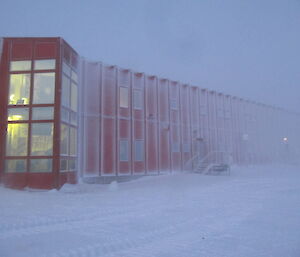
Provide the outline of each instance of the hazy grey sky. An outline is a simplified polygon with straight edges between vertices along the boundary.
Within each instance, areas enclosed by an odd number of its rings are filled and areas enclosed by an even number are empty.
[[[0,36],[62,36],[82,55],[89,59],[117,65],[123,67],[193,84],[249,99],[290,109],[300,112],[300,0],[176,0],[172,1],[156,0],[47,0],[0,0]]]

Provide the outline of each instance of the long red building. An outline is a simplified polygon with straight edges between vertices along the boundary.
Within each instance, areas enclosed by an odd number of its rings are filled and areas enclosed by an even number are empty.
[[[0,43],[0,53],[1,59],[0,82],[1,89],[0,98],[0,179],[6,186],[20,188],[26,187],[39,188],[59,188],[65,183],[76,183],[78,177],[109,178],[159,174],[193,169],[195,157],[201,159],[211,154],[211,162],[221,157],[218,153],[230,155],[237,165],[292,161],[299,157],[300,149],[300,115],[294,112],[217,92],[203,88],[98,62],[90,62],[81,57],[61,38],[1,38]]]

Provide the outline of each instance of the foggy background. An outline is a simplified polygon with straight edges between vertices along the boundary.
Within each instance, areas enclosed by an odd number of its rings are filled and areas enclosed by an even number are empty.
[[[184,0],[165,1],[160,0],[51,0],[0,0],[0,36],[8,37],[45,36],[61,36],[81,55],[89,59],[119,66],[179,81],[265,103],[282,107],[299,112],[300,108],[300,0],[196,0],[192,1]]]

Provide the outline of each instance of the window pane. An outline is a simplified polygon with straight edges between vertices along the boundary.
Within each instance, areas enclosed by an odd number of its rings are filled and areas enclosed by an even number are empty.
[[[127,108],[128,108],[128,88],[120,87],[120,107]]]
[[[19,173],[26,172],[26,160],[22,159],[24,160],[6,160],[5,163],[5,172],[8,173],[12,173],[16,172]]]
[[[174,143],[176,142],[172,143],[172,152],[180,152],[180,148],[179,143]]]
[[[77,155],[77,130],[75,128],[71,127],[70,128],[70,155]]]
[[[6,155],[9,156],[26,156],[27,154],[28,134],[28,124],[8,124],[6,142]]]
[[[30,74],[11,74],[10,77],[9,99],[9,104],[18,105],[20,105],[29,104],[30,86]]]
[[[31,70],[31,62],[30,60],[28,61],[11,61],[10,64],[10,71],[26,71]]]
[[[64,121],[68,122],[69,124],[69,111],[64,108],[62,108],[61,111],[61,120]]]
[[[77,169],[76,168],[76,160],[74,159],[70,159],[68,163],[68,167],[70,171],[73,170]]]
[[[177,103],[177,99],[171,99],[170,101],[170,105],[172,110],[177,110],[178,108]]]
[[[66,75],[70,77],[71,71],[71,70],[70,66],[65,63],[64,61],[63,64],[63,71]]]
[[[34,63],[34,69],[37,70],[44,70],[55,69],[55,59],[51,59],[47,60],[35,60]]]
[[[63,74],[62,81],[62,103],[64,106],[69,107],[70,105],[70,79],[64,75]]]
[[[8,121],[26,120],[28,120],[29,116],[29,109],[27,108],[9,108],[8,111]]]
[[[128,140],[120,140],[119,153],[119,157],[120,161],[128,161]]]
[[[138,90],[134,90],[134,109],[142,109],[142,91]]]
[[[53,123],[35,123],[37,124],[32,124],[31,135],[31,155],[39,156],[41,155],[45,155],[47,156],[52,155],[53,149]]]
[[[34,76],[34,86],[33,103],[36,104],[50,104],[54,103],[54,99],[55,79],[55,73],[36,73]]]
[[[75,112],[71,112],[70,115],[71,124],[76,125],[77,125],[77,114]]]
[[[49,120],[53,119],[54,115],[54,108],[52,107],[37,107],[32,109],[32,119],[35,120]]]
[[[60,154],[64,155],[68,155],[69,153],[69,127],[67,125],[63,124],[61,124],[61,133],[60,150]]]
[[[71,84],[71,109],[75,111],[77,111],[77,88],[76,84],[72,83]]]
[[[76,72],[72,70],[71,72],[71,76],[72,80],[74,80],[77,84],[78,82],[78,76]]]
[[[60,164],[60,171],[67,171],[68,169],[68,160],[66,159],[61,159]]]
[[[33,159],[31,160],[30,161],[30,172],[52,172],[52,159]]]
[[[186,143],[184,143],[183,146],[183,152],[187,153],[190,152],[190,144]]]
[[[135,143],[135,161],[143,161],[144,159],[144,144],[143,140],[136,140]]]

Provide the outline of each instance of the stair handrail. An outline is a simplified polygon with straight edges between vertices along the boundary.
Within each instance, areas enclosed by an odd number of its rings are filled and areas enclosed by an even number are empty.
[[[199,166],[199,164],[203,163],[205,160],[213,154],[218,153],[227,153],[224,151],[212,151],[208,153],[203,157],[203,158],[199,160],[199,162],[197,166]],[[183,170],[185,171],[188,165],[189,165],[197,158],[202,154],[200,153],[198,153],[186,162],[183,167],[184,168]]]

